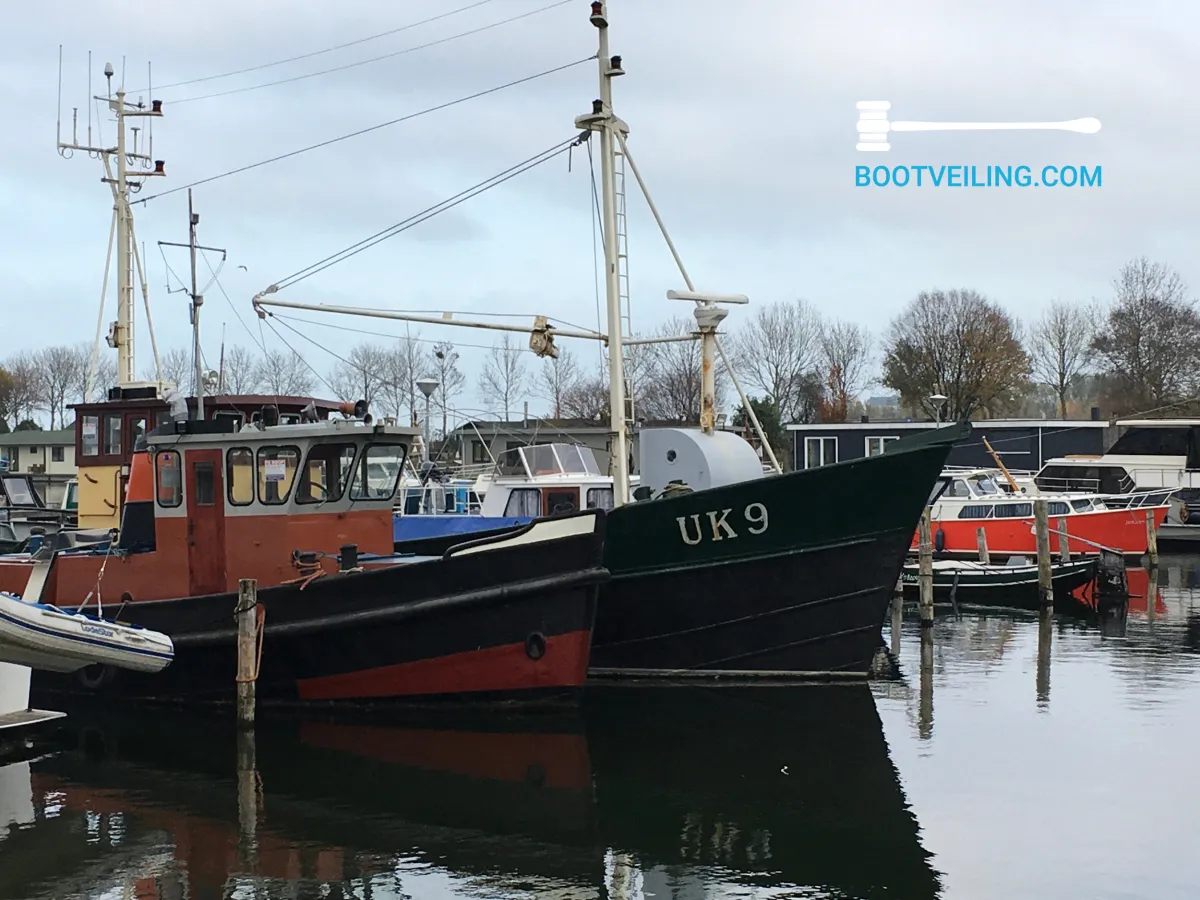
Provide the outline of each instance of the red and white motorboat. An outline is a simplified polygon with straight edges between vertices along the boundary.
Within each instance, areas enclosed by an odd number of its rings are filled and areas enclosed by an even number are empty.
[[[995,469],[945,469],[931,500],[934,546],[937,553],[974,556],[977,552],[977,529],[983,526],[990,554],[1036,554],[1033,501],[1040,494],[1031,482],[1017,484],[1017,490]],[[1081,492],[1043,494],[1048,502],[1051,550],[1057,553],[1059,521],[1066,523],[1070,552],[1096,555],[1102,548],[1116,550],[1127,556],[1139,556],[1148,550],[1146,518],[1152,516],[1156,530],[1162,524],[1170,507],[1160,491],[1142,497],[1122,495],[1119,504],[1107,504],[1106,495]],[[914,533],[912,549],[918,549],[918,537]]]

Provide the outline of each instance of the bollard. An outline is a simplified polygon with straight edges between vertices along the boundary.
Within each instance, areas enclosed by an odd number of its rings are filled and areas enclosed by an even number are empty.
[[[1146,515],[1147,544],[1148,550],[1149,562],[1151,567],[1157,567],[1159,563],[1157,536],[1154,520],[1154,508],[1147,508]]]
[[[239,584],[238,604],[236,609],[237,631],[237,654],[236,691],[237,720],[240,727],[252,727],[255,719],[258,636],[258,618],[257,583],[255,579],[240,579]]]
[[[978,554],[979,562],[985,565],[990,565],[990,555],[987,544],[986,532],[985,527],[981,526],[976,529]]]
[[[1066,563],[1070,563],[1072,556],[1069,541],[1068,529],[1066,517],[1058,519],[1057,530],[1059,553],[1061,562]]]
[[[1053,602],[1052,573],[1052,560],[1050,550],[1047,499],[1037,497],[1034,501],[1035,525],[1038,568],[1039,598],[1041,607],[1051,607]]]
[[[933,550],[931,532],[931,508],[925,507],[919,525],[919,608],[921,627],[930,627],[933,619],[933,577],[932,558]]]

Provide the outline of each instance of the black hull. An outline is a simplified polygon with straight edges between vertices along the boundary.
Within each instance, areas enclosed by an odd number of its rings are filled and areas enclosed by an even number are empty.
[[[601,613],[594,636],[592,655],[593,674],[600,676],[668,670],[698,674],[705,672],[843,673],[865,675],[880,644],[880,631],[894,592],[900,562],[911,540],[911,530],[877,538],[779,556],[687,570],[615,577],[601,590]]]
[[[546,542],[527,543],[427,562],[370,569],[259,590],[258,599],[265,611],[262,653],[255,694],[260,702],[279,705],[378,704],[453,699],[474,701],[572,699],[584,682],[599,585],[608,575],[601,562],[604,520],[599,517],[594,531]],[[175,643],[175,659],[164,671],[152,675],[96,666],[72,674],[34,673],[33,695],[65,693],[190,703],[229,703],[236,697],[236,593],[127,604],[117,617],[170,635]]]

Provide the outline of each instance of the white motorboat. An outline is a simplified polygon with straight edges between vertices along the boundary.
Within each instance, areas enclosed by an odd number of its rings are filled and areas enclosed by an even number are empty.
[[[167,635],[135,625],[119,623],[82,612],[64,610],[54,606],[25,600],[16,595],[0,592],[0,661],[47,671],[72,672],[93,664],[103,664],[136,671],[153,673],[163,670],[174,658],[173,642]]]

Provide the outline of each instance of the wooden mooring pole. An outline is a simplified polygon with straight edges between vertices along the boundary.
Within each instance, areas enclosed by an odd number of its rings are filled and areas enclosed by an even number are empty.
[[[1050,667],[1053,636],[1053,612],[1051,607],[1043,607],[1039,613],[1039,626],[1036,671],[1036,693],[1038,705],[1044,707],[1048,705],[1050,694]]]
[[[919,525],[919,611],[922,628],[931,626],[933,619],[933,546],[931,532],[931,507],[926,507],[922,514]]]
[[[248,728],[239,728],[237,734],[237,761],[238,847],[241,864],[244,870],[251,873],[255,872],[257,867],[257,831],[259,812],[258,776],[256,758],[256,737],[254,731]]]
[[[1149,561],[1151,568],[1156,568],[1159,563],[1157,536],[1154,519],[1154,508],[1147,508],[1146,513],[1146,518],[1147,540]]]
[[[1052,573],[1052,559],[1050,550],[1048,512],[1048,504],[1046,498],[1036,498],[1034,502],[1035,526],[1038,569],[1039,597],[1042,608],[1051,607],[1053,602]]]
[[[1062,517],[1058,519],[1057,528],[1058,543],[1060,560],[1064,563],[1070,563],[1072,556],[1069,542],[1068,527],[1066,517]]]
[[[252,728],[255,720],[257,666],[259,637],[258,624],[257,583],[255,579],[240,579],[239,584],[238,604],[236,610],[237,632],[236,713],[239,727]]]
[[[987,545],[986,530],[981,526],[976,529],[978,556],[979,562],[985,565],[990,565],[990,553]]]

